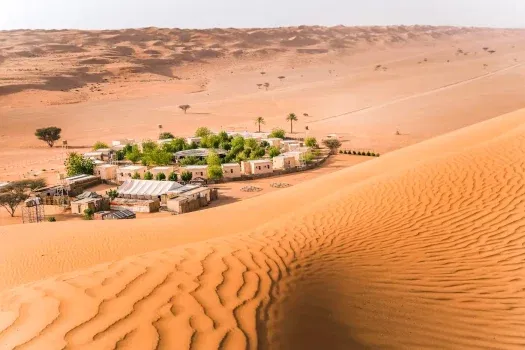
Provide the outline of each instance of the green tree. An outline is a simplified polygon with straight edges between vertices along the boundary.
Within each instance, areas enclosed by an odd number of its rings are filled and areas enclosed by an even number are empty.
[[[177,173],[173,172],[171,172],[168,177],[168,180],[171,181],[177,181],[178,178]]]
[[[240,149],[240,150],[244,149],[245,141],[245,139],[241,136],[236,136],[232,139],[231,143],[232,149]]]
[[[136,172],[132,175],[132,179],[138,180],[142,178],[141,177],[139,173],[137,172]]]
[[[153,180],[153,174],[149,171],[147,171],[144,175],[144,180]]]
[[[280,151],[277,147],[273,146],[269,148],[268,151],[269,156],[272,158],[280,155]]]
[[[293,133],[293,122],[299,121],[298,120],[297,116],[293,113],[291,113],[287,116],[286,120],[290,122],[290,133]]]
[[[166,176],[165,174],[161,172],[162,173],[157,173],[155,177],[156,180],[159,181],[164,181],[166,180]]]
[[[337,139],[326,139],[324,140],[323,141],[323,145],[330,149],[331,153],[333,154],[337,153],[337,149],[341,147],[341,142]]]
[[[189,156],[184,158],[179,161],[179,164],[183,166],[194,165],[198,164],[199,163],[199,159],[197,157],[193,156]]]
[[[218,180],[222,178],[223,177],[223,173],[222,168],[220,165],[212,165],[208,167],[208,175],[209,179],[216,180]]]
[[[97,141],[93,146],[93,150],[95,151],[101,149],[106,149],[110,147],[105,143],[100,141]]]
[[[222,144],[222,142],[229,142],[230,140],[230,138],[226,131],[222,131],[216,136],[218,136]]]
[[[94,164],[92,160],[84,158],[83,156],[75,152],[70,152],[65,162],[66,171],[68,176],[74,176],[84,174],[89,175],[93,175],[94,171]]]
[[[142,159],[143,155],[140,151],[138,146],[137,145],[133,145],[132,147],[131,145],[131,149],[128,149],[125,154],[125,158],[130,161],[134,163],[136,163],[140,161]]]
[[[261,124],[265,124],[265,119],[262,117],[257,117],[255,120],[255,124],[259,125],[258,126],[258,132],[261,132]]]
[[[209,166],[213,166],[215,165],[220,167],[221,163],[221,160],[217,153],[213,152],[210,152],[206,158],[206,164]]]
[[[307,147],[316,148],[318,147],[318,145],[317,141],[315,137],[307,137],[305,140],[305,144]]]
[[[175,138],[173,134],[169,132],[163,132],[159,134],[159,140],[172,139],[174,139]]]
[[[60,134],[62,130],[59,128],[52,126],[54,127],[49,127],[37,129],[35,133],[35,135],[38,139],[43,141],[47,143],[49,147],[53,147],[54,143],[60,139],[61,135]]]
[[[212,134],[211,130],[206,127],[199,127],[195,132],[195,137],[202,137],[207,136]]]
[[[182,138],[173,138],[170,143],[165,143],[162,145],[162,149],[168,152],[173,153],[179,152],[186,149],[187,145],[186,140]]]
[[[106,195],[111,199],[109,200],[113,200],[119,196],[117,195],[119,195],[117,190],[115,189],[111,189],[108,191],[106,191]]]
[[[148,152],[143,155],[143,159],[147,165],[151,166],[156,165],[167,165],[171,164],[173,157],[172,153],[166,151],[162,149],[155,149],[154,151]]]
[[[94,214],[95,213],[93,209],[89,208],[88,208],[84,210],[84,214],[83,216],[84,220],[93,220]]]
[[[271,138],[279,138],[284,139],[285,137],[286,132],[282,129],[278,128],[277,129],[273,129],[269,136]]]
[[[187,110],[191,108],[191,106],[187,104],[183,104],[185,105],[180,105],[179,108],[184,111],[185,115],[187,112]]]
[[[15,181],[11,182],[4,186],[0,187],[0,206],[4,207],[11,217],[14,217],[15,212],[18,206],[24,201],[29,198],[30,192],[32,190],[46,186],[45,180],[41,179],[32,179],[30,180],[25,180]]]
[[[257,140],[252,138],[250,138],[245,140],[244,147],[247,148],[255,149],[255,148],[259,147],[259,144]]]
[[[262,158],[265,154],[266,152],[264,148],[258,147],[254,149],[253,148],[250,157],[250,159],[254,159],[253,160]]]
[[[183,171],[181,174],[181,177],[182,181],[187,182],[191,181],[192,177],[192,173],[187,171]]]
[[[158,144],[155,142],[151,140],[147,140],[142,143],[142,149],[143,153],[146,153],[151,152],[157,149],[158,149]]]

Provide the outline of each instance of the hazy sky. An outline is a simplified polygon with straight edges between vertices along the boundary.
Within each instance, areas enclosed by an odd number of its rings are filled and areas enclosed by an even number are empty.
[[[308,24],[331,25],[362,25],[417,24],[479,26],[508,27],[525,27],[525,0],[0,0],[0,29],[35,28],[78,28],[91,29],[144,27],[149,26],[191,28],[226,27],[269,27]]]

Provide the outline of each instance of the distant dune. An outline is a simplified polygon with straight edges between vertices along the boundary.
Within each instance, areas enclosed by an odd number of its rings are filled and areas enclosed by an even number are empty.
[[[235,205],[209,210],[221,214],[223,219],[209,238],[53,276],[44,270],[41,279],[0,292],[0,344],[6,349],[104,349],[123,348],[146,349],[208,349],[213,348],[310,349],[393,348],[487,349],[492,348],[518,349],[525,347],[525,285],[523,259],[525,252],[525,110],[520,110],[389,154],[374,160],[280,192],[283,199],[288,194],[304,204],[280,216],[261,221],[256,211],[242,211],[242,219]],[[108,243],[117,245],[120,241],[99,239],[85,246],[87,253],[102,262],[97,247]],[[20,256],[18,270],[39,269],[38,259]],[[279,203],[271,195],[252,200],[264,209]],[[201,224],[202,217],[194,214],[181,231],[190,232]],[[254,219],[253,227],[236,227],[228,218],[249,223],[252,215]],[[136,252],[124,233],[119,245]],[[66,236],[74,226],[64,226],[53,229]],[[9,238],[23,227],[19,226],[4,232]],[[156,234],[153,227],[144,234],[153,241]],[[53,226],[41,225],[42,233]],[[42,254],[35,246],[32,254]]]

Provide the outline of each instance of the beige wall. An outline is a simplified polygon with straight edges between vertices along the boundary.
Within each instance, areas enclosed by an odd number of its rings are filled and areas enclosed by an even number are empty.
[[[288,169],[296,167],[296,160],[293,156],[289,156],[287,157],[277,157],[273,158],[273,168],[277,170]]]
[[[207,168],[201,169],[192,169],[182,168],[181,170],[181,174],[185,171],[192,173],[192,179],[199,178],[208,179],[208,175]]]
[[[141,177],[141,179],[143,179],[145,172],[146,174],[147,168],[145,167],[140,167],[139,169],[135,170],[131,170],[123,168],[118,168],[117,171],[117,179],[119,182],[123,182],[131,179],[135,172],[139,173]]]
[[[273,171],[273,165],[271,161],[267,161],[269,162],[259,163],[254,163],[252,162],[250,163],[251,167],[251,171],[253,175],[272,173]]]
[[[241,177],[241,167],[240,165],[234,166],[229,166],[231,165],[223,166],[225,165],[222,166],[223,172],[223,177],[226,178],[237,178]]]
[[[97,166],[94,171],[95,176],[99,176],[101,179],[105,180],[109,180],[116,179],[117,169],[119,167],[115,166],[107,167],[108,166],[103,167]]]

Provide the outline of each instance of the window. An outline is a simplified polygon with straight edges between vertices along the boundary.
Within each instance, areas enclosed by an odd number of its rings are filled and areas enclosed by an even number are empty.
[[[233,173],[233,169],[231,169],[231,173]]]

